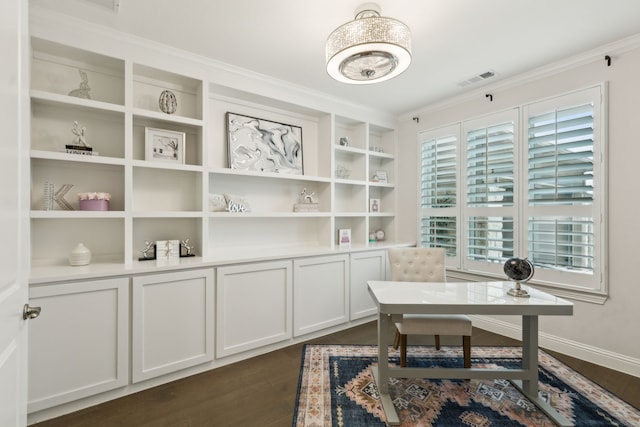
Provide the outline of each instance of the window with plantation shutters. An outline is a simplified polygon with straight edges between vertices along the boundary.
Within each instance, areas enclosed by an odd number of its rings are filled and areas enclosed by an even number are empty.
[[[606,167],[605,130],[603,125],[605,84],[526,105],[472,120],[463,121],[456,125],[420,133],[420,199],[419,232],[421,246],[445,247],[449,256],[447,266],[452,273],[458,271],[486,278],[504,279],[502,267],[507,259],[515,256],[529,258],[535,266],[534,284],[556,289],[560,295],[572,296],[592,301],[602,301],[607,294],[606,275]]]

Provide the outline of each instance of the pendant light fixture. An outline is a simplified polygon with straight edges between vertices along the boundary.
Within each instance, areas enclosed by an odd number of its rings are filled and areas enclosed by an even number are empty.
[[[329,75],[337,81],[353,84],[370,84],[388,80],[404,72],[408,67],[411,61],[411,36],[409,28],[403,23],[397,20],[380,16],[380,7],[374,3],[366,3],[356,9],[355,19],[335,29],[327,39],[326,48],[327,71]]]

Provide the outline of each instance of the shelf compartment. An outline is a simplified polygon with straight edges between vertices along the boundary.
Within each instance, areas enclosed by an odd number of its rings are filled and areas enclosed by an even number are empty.
[[[178,240],[183,241],[189,238],[189,245],[194,247],[192,253],[198,256],[202,256],[202,237],[203,232],[202,223],[202,218],[198,218],[159,217],[157,218],[133,218],[132,248],[133,260],[136,261],[142,256],[142,252],[146,246],[145,241],[154,242],[161,240]]]
[[[366,228],[366,216],[346,216],[340,215],[335,217],[335,229],[333,232],[333,243],[338,247],[338,230],[343,229],[351,229],[351,245],[365,245],[368,239],[368,231]]]
[[[393,154],[395,153],[395,131],[391,129],[384,127],[371,124],[369,127],[369,149],[372,155],[376,155],[380,157],[386,157],[393,158]]]
[[[219,169],[229,167],[227,120],[226,113],[233,113],[284,124],[298,126],[302,129],[302,140],[303,170],[305,175],[319,175],[330,177],[329,164],[322,161],[328,160],[325,154],[330,152],[322,144],[330,133],[330,115],[322,112],[305,108],[299,109],[292,105],[281,101],[264,97],[259,97],[253,100],[233,98],[212,92],[208,101],[207,122],[209,131],[206,136],[211,139],[207,147],[208,151],[208,159],[207,164],[212,168]],[[223,89],[222,93],[229,93]],[[254,102],[261,101],[260,105]],[[215,87],[216,91],[221,88]]]
[[[31,149],[54,152],[65,152],[65,144],[74,144],[75,136],[72,132],[75,120],[86,129],[85,141],[100,155],[90,157],[108,157],[124,159],[125,155],[124,142],[125,138],[124,121],[124,112],[89,107],[81,105],[61,103],[41,98],[31,98]]]
[[[160,109],[159,100],[161,93],[165,90],[169,90],[175,95],[177,103],[177,111],[167,117],[184,117],[202,120],[202,94],[203,89],[201,80],[134,63],[133,70],[133,108],[164,114]]]
[[[339,147],[335,147],[335,154],[334,177],[338,179],[345,179],[365,181],[366,179],[366,153],[364,150],[346,149]],[[348,176],[339,174],[344,170],[348,171]]]
[[[393,187],[373,186],[369,186],[369,199],[380,199],[379,211],[375,213],[370,210],[370,214],[387,215],[392,214],[396,212],[395,199],[395,190]]]
[[[52,160],[36,158],[31,158],[31,211],[44,210],[44,183],[48,181],[54,184],[55,188],[59,188],[63,184],[72,184],[73,186],[64,199],[75,209],[78,209],[77,194],[85,192],[106,192],[111,194],[110,211],[124,211],[125,190],[124,179],[124,166],[119,165],[101,164],[93,162],[84,162],[80,155],[77,161],[57,160]],[[54,202],[54,209],[69,212],[61,210]]]
[[[341,147],[340,142],[341,138],[347,138],[348,142],[348,147],[354,148],[362,150],[366,150],[366,146],[367,124],[363,122],[340,116],[335,116],[335,134],[334,143],[337,147]]]
[[[395,177],[394,158],[389,155],[385,156],[380,153],[375,153],[371,152],[368,157],[369,161],[369,182],[373,185],[378,185],[382,186],[387,185],[392,185],[395,181]],[[382,171],[386,173],[387,177],[387,183],[383,183],[375,182],[373,180],[378,171]]]
[[[31,73],[31,89],[67,96],[72,91],[80,88],[82,80],[80,70],[86,72],[88,78],[89,94],[90,98],[97,101],[113,104],[124,105],[124,61],[88,51],[62,45],[37,38],[32,38],[31,42],[32,50]]]
[[[146,135],[145,128],[148,127],[185,133],[185,165],[203,166],[203,161],[202,153],[203,127],[201,124],[192,124],[185,122],[180,123],[174,121],[162,120],[162,116],[155,117],[134,115],[133,120],[133,160],[145,160],[145,141]],[[167,163],[162,164],[167,165]]]
[[[202,173],[190,171],[158,168],[133,167],[133,213],[154,211],[169,212],[202,212]]]
[[[339,214],[350,213],[363,213],[368,211],[368,200],[366,200],[366,187],[363,185],[359,185],[340,183],[335,183],[334,208],[334,212]]]
[[[78,243],[83,243],[92,253],[91,264],[124,262],[124,218],[105,218],[71,217],[59,218],[31,218],[31,258],[33,267],[44,266],[69,266],[68,256]],[[80,269],[85,267],[74,267]]]
[[[392,242],[396,240],[395,231],[395,216],[370,216],[369,219],[369,231],[375,231],[381,229],[385,232],[385,236],[384,241],[379,241],[376,243],[388,242]]]
[[[331,184],[327,181],[318,181],[302,179],[298,180],[295,176],[287,175],[285,179],[269,176],[229,174],[209,174],[209,192],[213,194],[222,195],[226,194],[243,197],[247,201],[253,213],[293,213],[293,205],[297,202],[301,192],[306,189],[308,195],[314,193],[314,197],[318,204],[318,212],[329,212],[331,208]]]
[[[239,214],[235,216],[216,216],[212,215],[209,219],[209,254],[230,251],[253,251],[272,254],[281,251],[285,251],[297,248],[325,246],[330,245],[330,237],[332,233],[330,229],[331,217],[321,217],[299,216],[294,218],[290,216],[282,217],[261,217],[261,221],[256,221],[250,217],[243,217]]]

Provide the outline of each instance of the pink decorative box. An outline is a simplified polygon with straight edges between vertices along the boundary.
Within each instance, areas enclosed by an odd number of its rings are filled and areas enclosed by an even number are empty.
[[[109,211],[109,201],[111,197],[110,193],[94,192],[88,193],[78,193],[79,207],[80,210],[89,211]]]

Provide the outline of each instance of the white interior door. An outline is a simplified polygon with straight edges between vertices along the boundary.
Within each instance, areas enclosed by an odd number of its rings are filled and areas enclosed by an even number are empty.
[[[26,323],[22,317],[23,306],[28,300],[27,270],[28,266],[28,244],[26,228],[20,207],[21,203],[20,189],[29,187],[21,183],[24,179],[20,161],[21,148],[28,128],[26,124],[27,116],[23,99],[26,95],[24,82],[29,78],[25,68],[28,37],[28,2],[21,0],[4,0],[0,20],[0,49],[3,65],[0,69],[0,128],[4,134],[0,141],[0,234],[2,241],[0,245],[0,426],[26,427],[27,376]]]

